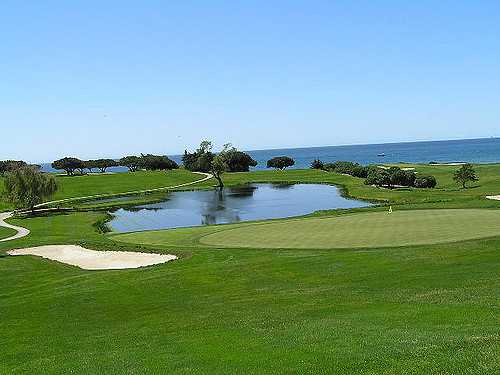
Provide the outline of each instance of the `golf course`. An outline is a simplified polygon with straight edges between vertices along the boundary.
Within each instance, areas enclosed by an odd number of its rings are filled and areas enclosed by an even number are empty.
[[[344,196],[373,202],[373,207],[317,211],[301,217],[130,233],[103,232],[109,209],[116,207],[124,195],[131,194],[130,202],[139,204],[160,199],[156,192],[143,192],[164,187],[161,196],[183,189],[213,189],[214,180],[183,170],[76,176],[56,176],[60,189],[52,200],[65,200],[45,207],[59,207],[58,211],[19,216],[6,220],[11,224],[31,230],[29,236],[0,244],[0,269],[4,286],[0,292],[1,339],[0,373],[35,373],[43,367],[45,373],[59,373],[280,374],[328,373],[345,374],[493,374],[500,370],[500,316],[499,312],[500,270],[500,202],[484,198],[500,193],[500,164],[474,165],[480,180],[464,190],[451,179],[457,166],[404,165],[420,174],[433,174],[439,183],[435,189],[397,188],[389,189],[366,185],[360,178],[318,170],[261,171],[224,174],[225,186],[264,182],[331,184],[341,187]],[[36,256],[9,256],[8,250],[73,244],[91,250],[167,254],[179,259],[164,264],[132,269],[89,270]],[[0,239],[16,233],[0,226]],[[88,201],[89,196],[106,196],[106,201]],[[12,209],[8,201],[2,201],[3,210]]]

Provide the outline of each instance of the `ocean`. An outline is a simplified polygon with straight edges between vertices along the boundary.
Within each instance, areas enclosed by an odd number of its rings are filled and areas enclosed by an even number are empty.
[[[432,162],[443,163],[460,162],[483,163],[491,163],[500,162],[500,138],[485,138],[479,139],[439,141],[411,142],[359,145],[277,149],[247,151],[259,164],[253,170],[266,169],[266,161],[275,156],[289,156],[295,160],[295,169],[309,168],[310,164],[317,157],[324,162],[332,162],[340,160],[357,162],[364,165],[371,164],[406,162],[413,163],[428,163]],[[55,172],[48,164],[42,164],[43,171]],[[122,172],[128,169],[121,167],[108,169],[112,172]],[[181,155],[171,155],[172,159],[179,163],[181,162]],[[386,156],[378,156],[382,154]]]

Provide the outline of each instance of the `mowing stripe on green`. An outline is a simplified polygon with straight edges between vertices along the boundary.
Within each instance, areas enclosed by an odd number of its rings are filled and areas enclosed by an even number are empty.
[[[227,247],[276,248],[351,248],[384,247],[442,243],[481,238],[500,235],[500,210],[476,209],[443,209],[441,210],[421,210],[397,211],[390,214],[386,212],[377,212],[325,218],[307,218],[265,223],[259,223],[220,231],[201,237],[200,242],[207,245]]]

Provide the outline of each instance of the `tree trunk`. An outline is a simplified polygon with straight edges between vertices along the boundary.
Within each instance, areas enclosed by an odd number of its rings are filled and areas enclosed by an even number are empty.
[[[224,186],[223,180],[222,179],[220,175],[216,174],[214,174],[214,176],[218,182],[219,185],[218,186],[219,188],[223,188]]]

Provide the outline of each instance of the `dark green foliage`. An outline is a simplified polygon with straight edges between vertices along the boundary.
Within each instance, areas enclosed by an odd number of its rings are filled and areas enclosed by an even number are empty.
[[[67,175],[73,175],[75,171],[76,170],[80,170],[81,174],[83,174],[83,170],[86,168],[85,163],[85,162],[77,158],[71,157],[66,157],[61,159],[57,160],[52,163],[52,168],[56,169],[57,170],[62,170],[66,171]]]
[[[255,167],[258,163],[251,156],[244,152],[233,149],[227,151],[226,157],[226,161],[229,172],[248,172],[250,167]]]
[[[267,168],[273,168],[283,170],[288,167],[294,166],[295,162],[292,158],[285,156],[279,156],[281,157],[276,157],[271,159],[267,161]]]
[[[390,178],[390,185],[393,186],[397,185],[410,187],[414,186],[415,179],[416,177],[414,171],[405,171],[398,167],[391,167],[388,171]]]
[[[97,160],[87,160],[89,161],[84,161],[84,165],[86,169],[88,169],[89,172],[92,173],[94,168],[97,168],[96,161]]]
[[[367,185],[374,185],[379,187],[386,186],[390,186],[391,184],[391,177],[388,171],[380,168],[371,168],[368,173],[368,175],[365,181],[366,186]]]
[[[177,163],[166,156],[162,156],[149,154],[145,155],[141,155],[140,167],[147,170],[168,170],[177,169],[178,167]]]
[[[211,164],[215,156],[211,151],[212,147],[211,142],[207,141],[202,141],[199,148],[193,153],[190,153],[186,150],[182,158],[182,162],[186,170],[201,172],[209,172],[211,168]]]
[[[57,186],[56,181],[53,175],[42,173],[35,168],[27,166],[25,167],[19,168],[7,174],[5,180],[5,193],[8,200],[17,208],[27,208],[33,211],[36,205],[40,204],[47,198],[51,197],[57,190]]]
[[[337,173],[350,175],[355,177],[366,178],[368,175],[368,171],[369,167],[365,167],[357,163],[346,161],[337,161],[337,162],[325,164],[324,168],[329,171]]]
[[[319,159],[314,159],[310,166],[311,169],[319,169],[321,170],[325,168],[324,163]]]
[[[416,176],[414,183],[415,188],[434,188],[437,184],[436,178],[433,176]]]
[[[466,183],[469,182],[475,182],[479,180],[472,165],[468,163],[463,165],[456,171],[455,172],[453,178],[456,183],[460,184],[464,188],[466,188]]]
[[[29,164],[23,161],[7,160],[5,161],[0,161],[0,175],[2,175],[6,173],[11,172],[15,170],[20,168],[25,167]]]
[[[122,158],[121,158],[118,163],[121,166],[127,167],[128,168],[130,172],[134,172],[138,170],[140,168],[141,164],[141,158],[137,156],[127,156]]]
[[[101,173],[105,173],[107,169],[108,168],[118,166],[118,164],[115,160],[111,159],[97,159],[99,160],[95,160],[95,167],[99,169]]]

